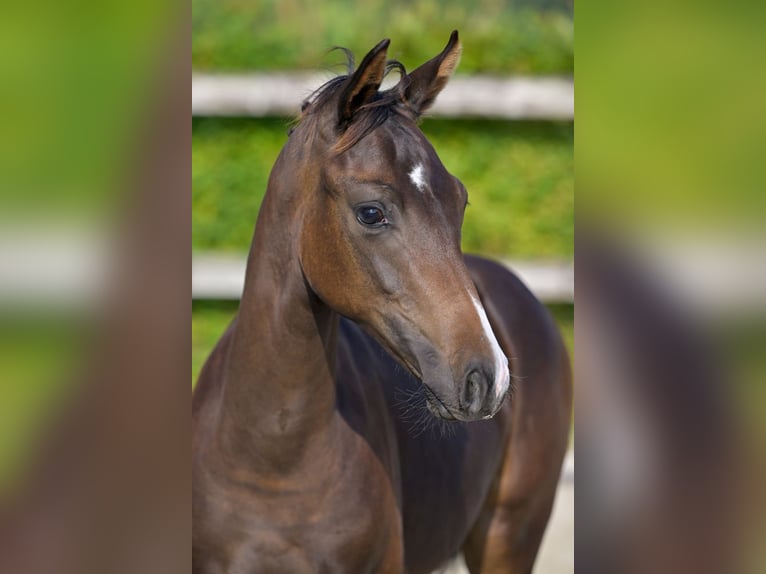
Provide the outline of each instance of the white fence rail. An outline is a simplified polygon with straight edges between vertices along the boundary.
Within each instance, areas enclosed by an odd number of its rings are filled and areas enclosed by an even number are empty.
[[[429,115],[440,117],[468,117],[506,119],[572,120],[574,116],[574,81],[566,77],[500,77],[477,75],[454,77],[437,100]],[[276,73],[256,73],[244,75],[194,74],[192,80],[192,115],[197,116],[293,116],[298,113],[302,101],[329,78],[329,74],[280,72]]]
[[[26,305],[35,308],[46,305],[92,304],[110,279],[110,270],[119,263],[109,251],[109,237],[102,233],[72,230],[65,225],[60,228],[51,223],[44,226],[24,226],[0,225],[0,307]],[[761,264],[764,250],[763,242],[721,241],[717,248],[698,237],[673,249],[670,241],[655,240],[660,247],[646,247],[644,252],[653,255],[650,271],[653,277],[677,298],[696,310],[709,314],[742,314],[763,313],[766,308],[766,267]],[[238,299],[242,291],[245,269],[245,256],[210,253],[195,253],[192,258],[192,299]],[[505,264],[517,273],[536,295],[545,303],[569,303],[574,301],[574,264],[570,261],[504,260]]]

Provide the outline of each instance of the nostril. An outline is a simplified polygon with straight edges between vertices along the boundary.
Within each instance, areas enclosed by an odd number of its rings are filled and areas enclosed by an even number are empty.
[[[475,369],[470,372],[466,378],[464,388],[464,408],[471,413],[477,413],[482,407],[489,390],[489,379],[481,370]]]

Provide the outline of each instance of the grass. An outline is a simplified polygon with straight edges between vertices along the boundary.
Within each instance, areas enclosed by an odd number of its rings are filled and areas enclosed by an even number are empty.
[[[571,123],[428,119],[421,125],[448,169],[462,180],[468,189],[470,202],[463,229],[463,247],[465,251],[522,257],[569,257],[573,256],[574,182],[573,150],[574,128]],[[248,249],[259,205],[262,199],[273,162],[286,139],[287,121],[283,119],[195,118],[193,122],[192,171],[193,194],[192,213],[192,249],[244,252]]]
[[[327,57],[327,50],[334,46],[344,46],[355,52],[358,60],[383,37],[392,38],[390,57],[401,59],[409,68],[426,61],[442,50],[452,29],[459,29],[464,48],[460,72],[523,73],[529,74],[572,73],[574,61],[574,34],[571,2],[560,0],[537,2],[513,0],[481,0],[477,2],[462,0],[368,0],[362,9],[352,0],[321,2],[298,0],[247,2],[240,0],[192,0],[193,37],[192,44],[192,65],[195,69],[236,70],[261,69],[316,69],[338,60]]]

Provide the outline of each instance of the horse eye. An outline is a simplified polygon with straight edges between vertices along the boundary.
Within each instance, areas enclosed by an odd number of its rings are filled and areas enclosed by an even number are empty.
[[[380,208],[373,206],[365,206],[357,209],[357,220],[364,225],[371,226],[378,226],[387,223],[387,221],[383,212]]]

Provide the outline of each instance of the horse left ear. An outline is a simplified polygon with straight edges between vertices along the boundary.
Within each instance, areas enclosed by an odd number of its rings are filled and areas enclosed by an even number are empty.
[[[418,116],[425,112],[433,103],[438,95],[445,86],[459,63],[462,47],[459,41],[457,29],[451,33],[448,44],[439,55],[420,66],[408,75],[408,83],[404,93],[404,99],[412,111]]]
[[[390,43],[390,39],[384,39],[375,46],[364,58],[356,71],[349,79],[340,97],[338,115],[339,126],[344,127],[351,121],[355,112],[362,106],[367,103],[376,95],[385,75],[387,59],[387,50]]]

